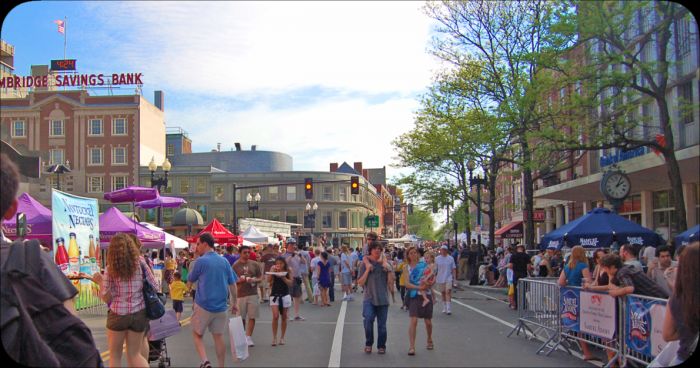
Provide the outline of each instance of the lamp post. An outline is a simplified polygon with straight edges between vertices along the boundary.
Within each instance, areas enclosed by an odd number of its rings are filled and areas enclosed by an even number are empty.
[[[46,171],[48,173],[52,173],[56,174],[56,189],[60,191],[60,175],[66,173],[71,172],[71,169],[69,167],[70,161],[66,160],[65,163],[61,164],[54,164],[48,167]]]
[[[486,186],[487,182],[487,178],[482,178],[477,174],[476,178],[473,178],[472,175],[473,171],[476,167],[475,163],[471,159],[468,163],[470,190],[475,184],[477,187],[477,226],[479,230],[477,236],[479,247],[481,244],[481,187],[482,185]]]
[[[305,216],[304,227],[308,227],[310,229],[309,232],[311,236],[313,234],[313,230],[315,227],[315,222],[316,212],[318,208],[318,207],[317,203],[314,203],[313,206],[309,203],[307,203],[305,208],[305,212],[307,213]],[[313,213],[310,212],[313,211]],[[310,226],[305,226],[308,225]]]
[[[151,187],[155,187],[160,195],[161,187],[167,187],[168,183],[168,174],[172,167],[170,162],[166,156],[162,166],[164,173],[164,177],[156,177],[155,173],[158,167],[153,157],[152,158],[148,166],[151,176],[150,175],[151,182]],[[163,226],[162,209],[159,205],[157,212],[157,218],[158,226],[162,228]]]
[[[248,205],[248,207],[249,211],[253,210],[253,218],[255,218],[255,211],[258,210],[259,206],[259,201],[260,203],[261,197],[259,193],[258,193],[254,196],[250,193],[248,193],[246,198]]]

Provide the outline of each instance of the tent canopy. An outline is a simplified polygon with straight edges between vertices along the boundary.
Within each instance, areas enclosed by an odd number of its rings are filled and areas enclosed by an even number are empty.
[[[621,244],[627,243],[631,244],[657,246],[663,242],[660,236],[655,232],[626,219],[605,208],[595,208],[583,216],[545,235],[540,242],[540,249],[550,248],[559,249],[565,246],[572,247],[579,244],[585,248],[608,248],[615,241]]]
[[[164,231],[163,229],[149,223],[145,222],[141,222],[140,224],[152,230],[163,233],[165,237],[164,241],[166,245],[169,245],[173,240],[175,249],[186,249],[189,245],[187,241],[173,235]]]
[[[188,241],[193,243],[196,242],[200,235],[206,232],[211,233],[214,238],[215,242],[221,244],[230,243],[239,244],[242,240],[237,236],[232,233],[221,224],[217,219],[213,219],[209,224],[196,235],[187,239]]]
[[[158,196],[158,191],[153,188],[142,187],[136,186],[129,186],[129,187],[106,193],[104,193],[104,199],[108,200],[112,203],[137,202],[148,200],[156,199]]]
[[[389,242],[395,242],[393,243],[400,242],[404,243],[408,242],[412,243],[419,242],[420,240],[416,235],[412,234],[406,234],[400,238],[396,238],[386,239],[385,240]]]
[[[242,234],[243,239],[247,240],[254,243],[267,243],[268,241],[269,236],[268,235],[261,232],[256,228],[252,225],[250,225],[248,229]]]
[[[27,193],[23,193],[18,198],[18,206],[17,213],[24,213],[26,217],[27,227],[27,232],[26,239],[38,239],[44,241],[52,242],[52,212],[32,197]],[[16,237],[16,215],[11,219],[2,221],[2,228],[3,232],[8,238],[13,239]]]
[[[700,240],[700,223],[682,233],[677,235],[674,239],[675,241],[676,248],[679,249],[691,243],[691,242]]]
[[[129,218],[120,211],[116,207],[111,207],[99,217],[101,247],[107,247],[112,237],[118,233],[135,234],[144,247],[154,248],[161,247],[165,244],[165,237],[163,232],[159,232],[152,230]]]
[[[159,195],[154,199],[137,202],[135,206],[145,209],[158,208],[156,207],[171,208],[177,208],[182,205],[187,203],[183,198],[162,196]]]

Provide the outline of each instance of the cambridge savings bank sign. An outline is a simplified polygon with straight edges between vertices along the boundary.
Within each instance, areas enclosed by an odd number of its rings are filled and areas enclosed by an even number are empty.
[[[7,76],[0,79],[0,88],[12,88],[14,89],[23,88],[56,86],[59,87],[86,87],[110,85],[114,86],[121,85],[142,85],[142,73],[116,73],[114,74],[58,74],[38,76]],[[76,60],[52,60],[52,71],[66,71],[75,70],[75,66]],[[55,79],[49,84],[49,78]]]

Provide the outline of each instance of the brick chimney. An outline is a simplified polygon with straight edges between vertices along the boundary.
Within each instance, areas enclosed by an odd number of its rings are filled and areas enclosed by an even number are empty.
[[[330,163],[330,172],[336,172],[338,169],[338,163]]]
[[[354,163],[353,167],[355,171],[362,175],[362,162],[354,162]]]

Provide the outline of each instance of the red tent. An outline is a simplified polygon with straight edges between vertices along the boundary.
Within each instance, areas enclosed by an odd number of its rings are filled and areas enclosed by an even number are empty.
[[[234,235],[227,229],[216,219],[215,219],[210,223],[196,235],[188,238],[188,242],[192,243],[196,242],[199,236],[204,233],[208,232],[212,234],[214,238],[216,243],[221,244],[229,243],[236,244],[240,244],[242,241],[242,237]]]

